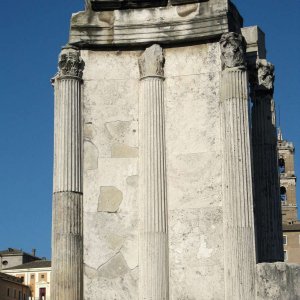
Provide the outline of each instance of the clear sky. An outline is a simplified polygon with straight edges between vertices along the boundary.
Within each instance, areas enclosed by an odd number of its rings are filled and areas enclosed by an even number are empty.
[[[1,6],[2,12],[0,22],[1,47],[0,80],[1,95],[0,118],[0,144],[1,148],[0,163],[1,212],[0,235],[0,250],[10,247],[21,248],[28,252],[37,247],[37,254],[50,258],[51,228],[52,169],[53,151],[53,91],[49,80],[56,72],[57,56],[61,48],[67,41],[71,13],[83,9],[84,0],[54,0],[48,1],[28,0],[26,1],[2,1]],[[266,32],[268,55],[268,59],[276,65],[276,100],[281,112],[281,125],[285,138],[293,141],[297,149],[300,149],[299,123],[300,115],[300,4],[299,0],[280,1],[276,0],[234,0],[245,20],[245,26],[258,25]],[[298,157],[296,171],[300,171],[300,157]],[[300,188],[298,188],[298,199],[300,200]]]

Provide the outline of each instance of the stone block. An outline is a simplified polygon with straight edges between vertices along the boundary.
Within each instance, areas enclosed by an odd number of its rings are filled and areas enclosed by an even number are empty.
[[[121,191],[114,187],[101,187],[100,190],[98,209],[99,212],[105,212],[114,213],[118,211],[119,207],[122,202],[123,198],[123,195]]]
[[[209,208],[197,209],[180,209],[169,211],[170,242],[170,299],[191,299],[196,300],[201,299],[220,300],[224,299],[223,256],[223,238],[222,209]],[[209,286],[214,288],[206,288]]]
[[[185,42],[198,41],[205,41],[220,37],[220,35],[231,30],[238,31],[242,26],[242,19],[235,7],[227,0],[211,0],[207,1],[201,0],[172,0],[174,5],[167,5],[167,0],[143,1],[103,1],[95,0],[91,2],[93,10],[89,10],[75,14],[72,17],[70,37],[69,43],[80,47],[84,46],[100,48],[103,47],[109,47],[116,48],[125,46],[129,47],[153,44],[158,42],[162,45],[177,44]],[[139,9],[128,9],[131,8],[137,8],[139,5]]]
[[[265,36],[264,32],[257,26],[250,26],[252,27],[247,27],[241,28],[242,34],[244,37],[246,41],[247,45],[247,58],[249,63],[255,65],[257,59],[265,59],[266,57]]]
[[[257,275],[256,280],[257,296],[256,300],[295,300],[300,299],[300,265],[294,264],[288,264],[279,262],[277,263],[262,263],[257,265]]]

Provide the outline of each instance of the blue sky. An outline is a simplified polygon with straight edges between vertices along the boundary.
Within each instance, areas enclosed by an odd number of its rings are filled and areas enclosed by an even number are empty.
[[[52,177],[53,135],[53,94],[50,79],[56,72],[57,56],[61,48],[67,41],[71,13],[83,9],[84,0],[53,0],[49,1],[29,0],[25,1],[3,1],[0,23],[1,45],[0,49],[1,57],[0,79],[1,84],[0,131],[1,137],[0,174],[1,204],[0,249],[11,247],[21,248],[28,252],[37,247],[37,255],[50,257]],[[246,26],[258,24],[266,33],[268,54],[268,59],[276,65],[276,99],[281,111],[281,125],[285,138],[294,141],[296,148],[300,149],[299,123],[300,113],[300,32],[300,0],[281,1],[277,0],[234,0],[244,18]],[[300,158],[297,158],[297,166],[296,170],[300,170]],[[298,200],[300,195],[298,190]]]

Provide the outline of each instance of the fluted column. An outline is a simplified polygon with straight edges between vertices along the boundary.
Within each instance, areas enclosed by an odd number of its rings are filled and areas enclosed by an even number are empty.
[[[256,71],[253,77],[256,82],[252,82],[251,93],[253,103],[252,110],[252,131],[253,151],[254,173],[254,187],[255,219],[257,243],[257,256],[259,262],[268,262],[283,261],[283,255],[282,226],[281,213],[280,190],[278,168],[277,139],[275,112],[275,106],[273,98],[274,86],[274,66],[265,60],[258,60]]]
[[[83,271],[82,218],[82,138],[81,105],[81,95],[82,73],[84,65],[78,50],[67,48],[62,51],[59,60],[59,71],[54,80],[55,95],[54,162],[54,183],[52,231],[52,265],[51,300],[83,300]]]
[[[234,33],[229,33],[222,36],[220,43],[221,49],[223,66],[221,88],[222,139],[223,147],[223,188],[224,234],[225,290],[225,299],[230,300],[251,300],[255,299],[255,243],[254,228],[251,153],[250,138],[248,91],[248,75],[245,67],[244,54],[245,48],[243,39],[241,35]]]
[[[139,300],[169,300],[169,276],[168,253],[167,202],[166,173],[165,146],[164,85],[164,74],[163,70],[164,62],[163,49],[158,45],[153,45],[144,52],[139,61],[141,81],[140,86],[139,120],[140,126],[140,159],[139,166],[140,178],[139,189],[140,231],[139,238],[140,292]]]

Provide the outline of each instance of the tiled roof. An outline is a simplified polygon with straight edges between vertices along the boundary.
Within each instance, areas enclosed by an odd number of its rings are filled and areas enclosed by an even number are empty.
[[[14,282],[22,284],[22,279],[20,278],[16,278],[18,277],[13,276],[0,272],[0,279],[2,279],[8,281]]]
[[[42,268],[46,268],[51,267],[51,261],[47,260],[37,260],[32,262],[31,262],[20,265],[5,269],[5,271],[9,270],[20,269],[29,269]]]

